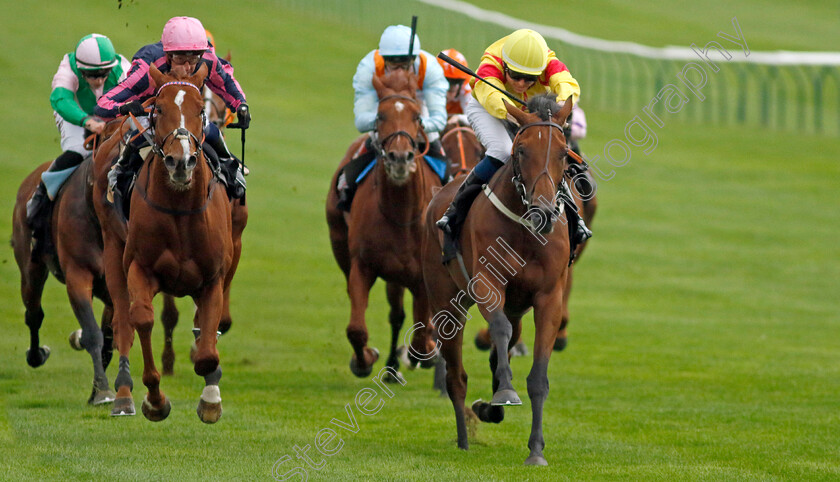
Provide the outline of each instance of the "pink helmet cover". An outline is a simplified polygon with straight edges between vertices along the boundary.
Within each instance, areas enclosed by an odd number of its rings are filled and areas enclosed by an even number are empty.
[[[174,17],[169,20],[164,27],[161,39],[164,51],[202,51],[208,49],[208,43],[204,27],[198,19],[191,17],[185,17]]]

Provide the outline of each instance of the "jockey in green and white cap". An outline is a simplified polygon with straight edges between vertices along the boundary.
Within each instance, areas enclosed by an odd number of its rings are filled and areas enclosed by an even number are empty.
[[[53,78],[50,102],[54,112],[55,121],[61,137],[61,147],[63,152],[42,175],[42,180],[27,206],[27,218],[31,224],[48,199],[54,198],[63,183],[91,152],[84,147],[85,130],[94,133],[101,133],[106,123],[92,114],[98,99],[123,79],[130,66],[129,60],[116,52],[109,38],[101,34],[93,33],[84,37],[78,42],[74,51],[64,55]]]

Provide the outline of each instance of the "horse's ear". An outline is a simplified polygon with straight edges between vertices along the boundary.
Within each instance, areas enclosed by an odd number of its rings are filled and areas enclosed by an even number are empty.
[[[527,114],[523,111],[503,98],[502,101],[508,113],[508,119],[520,126],[524,125],[528,123],[527,118]]]
[[[227,54],[222,58],[228,62],[232,61],[231,60],[231,52],[232,51],[228,50]]]
[[[188,80],[191,83],[199,87],[203,86],[205,80],[208,74],[208,68],[206,64],[202,63],[197,72],[191,76]]]
[[[155,89],[165,83],[165,74],[161,73],[158,69],[154,64],[150,64],[149,71],[151,78],[155,85]]]
[[[573,103],[572,96],[569,96],[566,100],[563,106],[553,117],[554,122],[563,126],[571,113],[573,107]]]
[[[384,93],[385,87],[384,83],[381,78],[377,74],[373,74],[372,80],[372,84],[377,93],[379,98],[384,97]]]

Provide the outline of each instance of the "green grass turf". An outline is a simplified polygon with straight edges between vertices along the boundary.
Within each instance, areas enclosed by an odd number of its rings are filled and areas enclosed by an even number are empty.
[[[479,426],[467,453],[457,450],[451,402],[432,393],[430,372],[405,372],[407,381],[375,416],[357,414],[358,433],[341,432],[344,447],[319,470],[308,469],[311,479],[332,480],[791,479],[837,479],[840,475],[840,379],[837,287],[840,282],[837,195],[839,146],[835,138],[794,138],[757,129],[686,125],[674,114],[658,132],[659,145],[649,156],[634,148],[632,160],[599,186],[600,211],[594,224],[596,235],[576,272],[569,349],[552,360],[545,423],[547,468],[523,468],[531,414],[525,383],[531,359],[513,359],[514,384],[525,404],[507,411],[503,424]],[[168,420],[153,425],[142,417],[109,419],[108,409],[85,406],[92,376],[89,356],[70,350],[65,338],[76,326],[62,286],[50,279],[44,297],[45,323],[41,333],[53,356],[36,371],[23,361],[28,342],[12,250],[0,251],[0,409],[0,479],[269,479],[276,460],[313,441],[332,418],[346,420],[344,406],[372,381],[353,378],[347,367],[351,350],[343,332],[349,315],[343,279],[330,253],[322,203],[333,168],[354,136],[350,79],[359,58],[376,43],[379,32],[266,2],[186,3],[177,8],[124,0],[119,10],[116,2],[78,2],[72,10],[45,3],[2,2],[8,17],[24,19],[0,30],[6,128],[1,130],[0,232],[11,234],[10,215],[18,183],[36,165],[58,154],[57,136],[48,105],[49,81],[62,54],[90,30],[110,35],[125,54],[157,38],[165,19],[176,14],[198,15],[213,32],[222,52],[232,49],[237,76],[247,91],[255,118],[248,140],[250,223],[244,235],[244,253],[234,285],[232,331],[221,340],[223,417],[215,426],[202,425],[193,412],[203,384],[188,362],[189,329],[176,329],[176,376],[162,380],[174,408]],[[590,134],[583,147],[592,157],[622,132],[631,114],[589,109]],[[466,345],[464,365],[471,377],[468,401],[492,395],[486,355]],[[385,351],[389,337],[382,283],[374,286],[368,317],[372,344]],[[138,407],[145,390],[140,379],[142,360],[136,348],[131,355]],[[182,318],[189,325],[191,301],[181,300]],[[469,340],[483,323],[475,319],[465,328]],[[153,333],[158,358],[162,341],[160,326]],[[533,323],[526,317],[524,339],[533,338]],[[680,26],[664,24],[676,40]]]

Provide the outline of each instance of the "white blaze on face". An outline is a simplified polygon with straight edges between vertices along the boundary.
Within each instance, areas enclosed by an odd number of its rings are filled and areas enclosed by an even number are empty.
[[[174,102],[179,108],[180,111],[184,100],[185,92],[182,88],[176,95]],[[189,138],[182,138],[181,141],[182,148],[184,159],[188,156],[189,148]],[[180,128],[185,128],[185,121],[184,116],[181,110],[181,118]]]
[[[405,107],[403,103],[398,101],[398,102],[395,103],[395,108],[397,112],[401,112]]]
[[[541,139],[541,132],[538,132],[538,139],[542,140]]]

